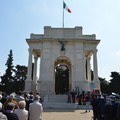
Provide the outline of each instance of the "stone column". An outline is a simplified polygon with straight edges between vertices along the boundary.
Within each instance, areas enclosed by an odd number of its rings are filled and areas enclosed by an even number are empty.
[[[37,92],[37,63],[38,57],[35,56],[34,59],[34,66],[33,79],[33,86],[32,91]]]
[[[41,97],[43,95],[44,96],[42,92],[42,87],[41,89],[43,78],[42,80],[42,75],[43,63],[43,50],[41,50],[40,53],[41,56],[40,57],[39,72],[39,78],[37,84],[38,82],[38,89],[37,87],[39,94],[40,92]]]
[[[87,57],[87,79],[90,83],[91,79],[91,67],[90,63],[91,57]]]
[[[31,76],[32,72],[32,49],[29,48],[29,56],[28,63],[27,76],[27,80],[32,80]]]
[[[51,81],[52,85],[51,86],[51,90],[52,92],[51,93],[55,94],[55,72],[54,63],[53,59],[51,59],[52,63],[51,61],[51,70],[50,75],[51,73],[50,77],[51,75]]]
[[[42,74],[40,74],[41,66],[41,58],[43,57],[40,56],[40,60],[38,67],[39,67],[39,73],[37,83],[37,92],[41,93],[40,92],[40,88],[41,80],[40,81],[41,77],[40,75]],[[40,54],[41,55],[41,51],[40,50]]]
[[[84,76],[83,80],[84,78],[83,84],[83,88],[82,89],[86,91],[88,91],[88,86],[87,88],[88,84],[87,86],[88,82],[86,78],[86,63],[85,50],[83,52],[83,72],[84,70],[83,75],[84,73],[83,78]]]
[[[98,72],[97,59],[97,49],[94,49],[93,52],[93,67],[94,71],[93,69],[94,73],[94,80],[95,88],[100,90],[100,82],[98,78]]]
[[[32,72],[32,52],[33,50],[29,48],[28,51],[29,49],[29,54],[28,63],[27,74],[27,78],[25,82],[25,92],[28,92],[28,94],[31,90],[32,84],[32,80],[31,76]]]
[[[74,61],[72,61],[72,64],[71,67],[72,70],[71,75],[72,73],[71,77],[72,75],[71,82],[71,92],[73,90],[75,86],[74,85],[74,81],[73,81],[75,78],[75,74],[74,70],[75,72],[74,67]]]
[[[39,70],[40,68],[39,72],[40,70],[39,75],[39,81],[40,83],[43,79],[42,78],[43,64],[43,51],[41,51],[40,64],[40,66]]]
[[[88,72],[88,67],[89,65],[86,57],[85,56],[84,54],[84,89],[82,89],[86,91],[90,91],[90,89],[89,82],[87,78],[89,73]],[[85,50],[84,53],[85,55]],[[87,63],[87,68],[86,66]]]

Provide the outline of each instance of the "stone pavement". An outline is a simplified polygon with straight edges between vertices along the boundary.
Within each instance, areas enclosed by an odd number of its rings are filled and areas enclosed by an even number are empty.
[[[77,110],[68,109],[70,110],[66,109],[45,109],[43,112],[42,117],[43,119],[41,120],[93,120],[91,119],[93,114],[92,110],[89,112],[85,113],[85,110],[75,109]]]

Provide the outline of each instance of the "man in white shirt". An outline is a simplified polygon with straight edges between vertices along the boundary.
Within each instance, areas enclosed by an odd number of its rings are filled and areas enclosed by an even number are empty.
[[[40,96],[38,95],[37,94],[34,98],[34,102],[30,104],[29,109],[29,120],[42,120],[42,116],[43,108],[42,104],[38,101],[40,101]]]

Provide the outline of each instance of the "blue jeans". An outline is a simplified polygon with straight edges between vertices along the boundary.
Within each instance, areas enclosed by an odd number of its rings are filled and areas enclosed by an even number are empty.
[[[90,112],[90,101],[87,101],[86,104],[86,111],[89,110]]]

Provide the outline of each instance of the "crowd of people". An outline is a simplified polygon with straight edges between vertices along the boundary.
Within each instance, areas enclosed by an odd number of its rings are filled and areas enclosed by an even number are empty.
[[[115,93],[111,93],[110,95],[105,94],[101,94],[100,92],[95,93],[82,91],[83,92],[75,92],[74,90],[68,94],[68,100],[69,104],[70,102],[74,103],[78,103],[78,105],[84,105],[86,106],[85,110],[86,108],[85,112],[90,112],[92,106],[93,114],[93,120],[120,120],[120,95]]]
[[[42,120],[42,115],[43,109],[42,102],[43,102],[39,94],[39,93],[34,94],[31,92],[28,94],[23,94],[21,91],[17,94],[13,94],[13,93],[7,96],[5,93],[0,93],[0,120]],[[90,112],[92,105],[93,115],[93,120],[120,120],[120,95],[118,94],[113,93],[110,95],[100,94],[96,94],[89,92],[82,91],[80,94],[80,92],[76,92],[74,89],[69,93],[68,94],[68,102],[71,103],[76,103],[76,102],[80,105],[86,105],[85,112]]]
[[[28,94],[24,94],[20,91],[17,95],[12,93],[13,94],[11,94],[7,96],[6,97],[5,93],[1,93],[0,96],[0,120],[42,120],[42,113],[43,111],[42,100],[39,94],[38,93],[34,94],[31,92]]]
[[[93,110],[93,116],[94,120],[120,120],[120,95],[118,94],[113,94],[109,95],[93,95],[92,98],[91,103]]]

